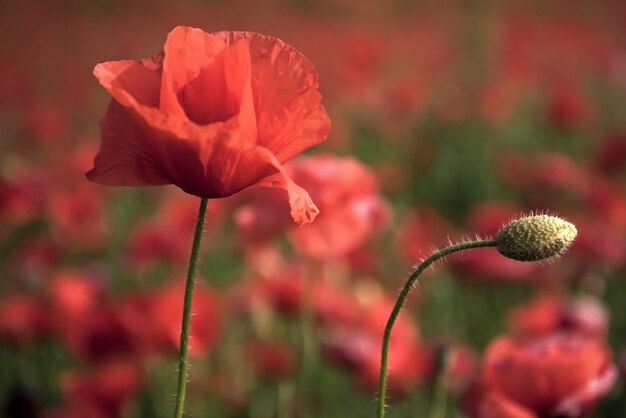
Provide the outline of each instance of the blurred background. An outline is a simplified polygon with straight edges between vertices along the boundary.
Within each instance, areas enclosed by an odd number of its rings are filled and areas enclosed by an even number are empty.
[[[557,263],[539,266],[506,260],[491,248],[454,256],[425,274],[395,327],[391,348],[389,417],[579,417],[625,417],[626,337],[626,191],[626,4],[618,1],[438,1],[309,0],[115,1],[1,1],[0,55],[0,417],[90,418],[169,417],[173,411],[183,285],[199,201],[176,188],[105,188],[85,179],[99,146],[98,124],[111,98],[91,74],[96,62],[144,58],[161,50],[167,33],[176,25],[196,26],[206,31],[249,30],[279,37],[305,54],[318,68],[323,101],[334,125],[328,140],[287,164],[295,181],[307,189],[322,212],[316,223],[301,229],[292,226],[282,193],[252,189],[223,200],[210,201],[195,294],[187,409],[189,417],[365,417],[374,415],[382,331],[398,291],[417,262],[452,241],[492,235],[507,221],[532,209],[558,214],[575,223],[580,234],[572,250]]]

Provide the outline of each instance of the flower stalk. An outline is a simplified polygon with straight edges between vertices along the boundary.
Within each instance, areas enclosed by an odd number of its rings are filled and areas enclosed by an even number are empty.
[[[577,234],[576,226],[556,216],[541,214],[525,216],[511,222],[501,228],[494,239],[465,242],[450,246],[435,253],[421,263],[410,276],[402,290],[390,315],[384,333],[381,354],[381,363],[379,379],[379,391],[377,417],[384,418],[387,380],[388,352],[391,332],[396,319],[411,289],[421,273],[432,264],[438,260],[452,253],[472,248],[487,247],[494,247],[504,256],[514,260],[528,262],[555,259],[564,253],[573,243]]]
[[[188,268],[184,297],[180,344],[179,359],[179,369],[175,413],[174,418],[183,418],[187,379],[188,359],[188,342],[189,338],[193,291],[194,281],[199,250],[208,202],[207,198],[201,198],[197,221]]]
[[[399,296],[388,320],[384,333],[382,345],[380,374],[379,377],[378,418],[384,418],[385,414],[385,405],[387,381],[388,352],[391,333],[393,326],[410,291],[421,273],[432,264],[438,260],[452,253],[472,248],[487,247],[496,247],[496,240],[481,240],[477,241],[466,242],[450,246],[433,254],[421,263],[411,275],[405,284]]]

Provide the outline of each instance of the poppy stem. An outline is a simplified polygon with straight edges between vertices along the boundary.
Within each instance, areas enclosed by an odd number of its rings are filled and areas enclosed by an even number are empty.
[[[187,380],[188,358],[188,343],[190,328],[192,301],[194,281],[199,250],[207,207],[208,199],[201,198],[197,221],[188,268],[184,298],[179,357],[179,368],[177,394],[175,412],[175,418],[182,418],[183,416]]]
[[[379,379],[379,394],[378,401],[377,418],[384,418],[385,414],[385,407],[387,380],[388,354],[391,332],[396,319],[399,314],[404,302],[418,277],[423,271],[436,261],[452,253],[472,248],[487,247],[496,247],[496,240],[481,240],[477,241],[466,242],[450,246],[435,253],[422,262],[410,276],[402,289],[386,325],[382,342],[380,374]]]

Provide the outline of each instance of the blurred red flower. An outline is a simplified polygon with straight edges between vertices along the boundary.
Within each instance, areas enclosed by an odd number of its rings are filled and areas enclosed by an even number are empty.
[[[126,404],[137,392],[141,384],[143,374],[139,366],[131,362],[113,362],[99,365],[95,368],[79,372],[73,371],[64,373],[61,377],[61,388],[66,397],[72,411],[81,411],[77,416],[99,418],[113,418],[122,416]]]
[[[266,339],[261,340],[255,340],[247,342],[246,347],[246,357],[257,375],[263,378],[271,380],[280,380],[286,378],[293,373],[296,365],[296,360],[293,348],[280,340]]]
[[[538,297],[527,304],[514,308],[508,316],[509,329],[517,335],[527,336],[532,335],[545,335],[560,331],[576,331],[590,336],[605,337],[608,327],[608,315],[606,309],[598,300],[588,297],[568,300],[557,296],[547,295]]]
[[[549,120],[558,127],[575,129],[580,128],[592,120],[594,113],[593,102],[585,95],[581,88],[574,83],[564,83],[552,87],[548,101],[548,107],[547,111]]]
[[[481,377],[466,393],[463,400],[463,409],[472,418],[484,418],[496,416],[504,416],[514,418],[562,417],[577,418],[589,413],[597,401],[610,390],[617,376],[616,368],[611,361],[611,353],[601,340],[573,333],[559,333],[541,337],[525,339],[517,339],[505,336],[497,339],[487,348]]]
[[[68,124],[61,108],[58,103],[48,103],[38,102],[30,106],[25,112],[23,124],[25,133],[27,137],[32,137],[38,141],[58,144],[62,142],[64,138],[68,138]]]
[[[235,289],[232,304],[238,313],[247,313],[255,310],[255,306],[265,306],[280,315],[288,317],[297,317],[302,314],[304,301],[308,300],[315,317],[316,323],[320,325],[343,323],[356,320],[359,316],[357,312],[358,305],[353,296],[343,288],[330,282],[311,277],[304,277],[301,265],[292,265],[284,268],[273,276],[269,278],[258,277],[243,283]]]
[[[154,217],[149,220],[143,220],[135,225],[130,234],[128,250],[128,260],[134,267],[146,267],[155,263],[180,262],[184,261],[188,258],[191,247],[189,240],[195,229],[197,218],[197,199],[193,196],[182,194],[178,194],[170,196],[166,196]],[[211,204],[208,209],[205,226],[205,232],[215,224],[217,224],[222,212],[222,205],[216,204]]]
[[[545,273],[538,270],[536,265],[513,260],[504,257],[496,251],[490,248],[480,248],[466,254],[455,254],[450,257],[452,267],[460,274],[463,279],[468,279],[473,282],[482,282],[486,283],[491,282],[499,283],[514,282],[539,282],[545,279]]]
[[[390,216],[390,209],[385,200],[380,196],[377,182],[372,172],[363,164],[352,158],[344,158],[326,155],[294,159],[285,168],[292,177],[306,188],[322,210],[315,223],[299,228],[288,228],[288,237],[298,252],[309,257],[324,260],[341,258],[360,247],[388,223]],[[287,211],[282,206],[282,199],[275,198],[259,200],[239,210],[235,218],[250,242],[256,243],[271,237],[287,226]]]
[[[94,362],[100,362],[112,359],[132,359],[140,357],[145,350],[144,344],[126,324],[116,306],[110,303],[105,303],[92,310],[70,317],[61,317],[57,328],[69,350],[76,357]]]
[[[47,291],[51,307],[56,319],[64,321],[87,314],[97,308],[102,298],[101,286],[96,277],[76,271],[60,271],[50,278]]]
[[[0,342],[4,342],[21,346],[33,344],[40,341],[50,333],[51,329],[51,325],[50,320],[46,313],[46,307],[41,301],[32,296],[15,294],[13,295],[6,295],[0,302]]]
[[[361,297],[352,304],[351,309],[352,313],[351,318],[345,315],[341,320],[327,321],[321,328],[321,343],[324,354],[329,360],[349,371],[354,375],[360,387],[369,392],[374,392],[377,388],[380,369],[381,342],[385,326],[394,301],[386,296],[376,287],[361,288]],[[400,312],[390,342],[388,380],[390,396],[400,397],[409,393],[423,376],[426,370],[420,344],[419,329],[407,312]]]
[[[292,217],[301,224],[312,221],[318,212],[307,193],[290,179],[281,164],[305,149],[324,140],[330,129],[330,121],[322,105],[315,68],[301,53],[278,39],[250,32],[219,32],[209,34],[191,27],[177,27],[169,34],[162,53],[141,61],[115,61],[98,64],[93,73],[113,97],[101,126],[101,149],[94,162],[94,168],[86,174],[90,180],[106,185],[133,186],[175,184],[187,193],[206,198],[225,198],[251,185],[287,189]]]
[[[506,224],[512,220],[517,218],[522,211],[522,209],[515,205],[504,201],[487,201],[475,205],[468,216],[468,221],[469,229],[481,236],[486,236],[490,237],[495,236],[500,229]]]
[[[253,252],[258,250],[263,244],[266,244],[286,230],[290,223],[287,215],[288,209],[287,205],[284,199],[284,193],[278,190],[264,192],[262,198],[254,194],[251,203],[240,208],[235,213],[235,221],[240,230],[242,240],[245,247]]]
[[[607,175],[614,175],[622,173],[626,165],[626,133],[620,132],[606,134],[599,142],[593,158],[593,163],[596,169]]]
[[[622,266],[626,261],[626,240],[624,236],[624,229],[607,221],[607,217],[599,214],[593,214],[586,218],[581,218],[576,220],[576,224],[579,234],[575,243],[572,249],[582,256],[581,259],[590,265],[597,265]]]
[[[290,172],[294,178],[306,187],[318,203],[323,212],[315,224],[305,226],[301,228],[292,228],[289,235],[298,252],[319,259],[331,259],[344,256],[364,243],[377,232],[383,229],[389,221],[391,212],[385,200],[381,197],[376,179],[371,171],[365,165],[354,159],[328,156],[320,156],[312,158],[300,158],[289,165]]]
[[[46,275],[52,272],[53,268],[59,264],[64,254],[63,250],[59,246],[50,236],[34,237],[25,242],[21,246],[13,248],[13,252],[6,262],[5,267],[9,275],[16,278],[19,282],[26,283],[36,283],[45,280]]]
[[[406,260],[412,263],[425,257],[429,256],[433,249],[442,244],[447,232],[452,229],[447,220],[440,214],[438,210],[432,207],[423,206],[416,212],[408,214],[402,224],[397,229],[397,246],[400,253],[404,256]]]
[[[174,231],[161,223],[155,222],[148,223],[142,222],[134,227],[131,233],[129,242],[128,255],[129,262],[134,266],[139,267],[149,265],[155,262],[165,263],[172,262],[182,262],[188,257],[190,246],[189,235],[185,235],[178,230]]]
[[[475,374],[479,363],[476,353],[466,346],[459,342],[443,337],[445,338],[437,338],[433,341],[423,343],[421,350],[424,378],[435,384],[440,377],[444,378],[443,382],[446,389],[455,392],[465,388],[467,384]]]
[[[86,182],[67,190],[58,190],[50,194],[47,205],[51,227],[57,241],[67,247],[77,247],[86,250],[100,249],[106,240],[107,230],[107,224],[104,211],[103,196],[93,188],[85,187]]]

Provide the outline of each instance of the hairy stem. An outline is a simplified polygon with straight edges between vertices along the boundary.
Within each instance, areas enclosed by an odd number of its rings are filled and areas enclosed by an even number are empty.
[[[379,393],[377,415],[378,418],[384,418],[385,414],[385,405],[387,381],[388,352],[391,333],[396,319],[410,291],[420,274],[434,262],[450,254],[455,252],[473,248],[496,246],[496,240],[480,240],[453,245],[435,253],[422,262],[410,276],[402,289],[388,320],[384,333],[382,345],[380,374],[379,379]]]
[[[183,416],[187,380],[188,358],[188,343],[190,328],[192,301],[195,272],[200,244],[206,212],[208,200],[205,198],[201,198],[197,221],[188,268],[184,298],[179,357],[179,368],[177,394],[175,412],[175,418],[182,418]]]

